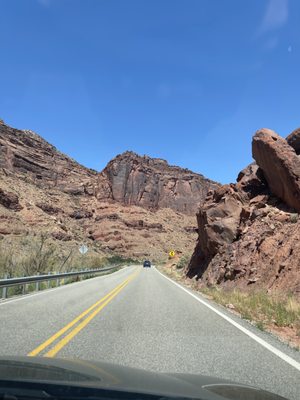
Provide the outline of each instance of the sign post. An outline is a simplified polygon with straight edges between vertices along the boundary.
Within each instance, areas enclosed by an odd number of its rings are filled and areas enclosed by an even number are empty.
[[[79,252],[81,253],[82,265],[83,263],[83,259],[84,255],[88,252],[88,247],[84,244],[79,247]],[[81,267],[82,270],[83,266],[83,264]]]

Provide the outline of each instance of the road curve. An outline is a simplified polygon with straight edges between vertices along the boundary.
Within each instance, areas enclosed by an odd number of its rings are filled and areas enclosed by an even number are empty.
[[[203,304],[198,301],[153,268],[143,268],[139,266],[129,266],[115,273],[0,303],[0,355],[31,355],[99,360],[156,371],[171,372],[196,373],[221,377],[260,387],[269,390],[293,400],[300,400],[300,372],[296,367],[288,363]],[[230,314],[224,308],[213,305],[217,310],[228,316],[254,335],[288,356],[296,364],[300,362],[300,353],[287,347],[269,335],[256,329],[246,322]]]

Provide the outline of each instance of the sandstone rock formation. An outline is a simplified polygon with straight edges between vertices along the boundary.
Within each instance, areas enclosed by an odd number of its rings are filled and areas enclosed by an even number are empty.
[[[97,172],[82,166],[73,160],[61,153],[53,146],[47,142],[34,132],[26,130],[21,130],[12,128],[5,124],[0,119],[0,168],[3,174],[21,178],[26,178],[26,181],[44,189],[56,188],[61,191],[67,193],[80,195],[91,192],[90,187],[94,185],[96,181]]]
[[[190,215],[194,215],[200,202],[204,200],[208,190],[216,188],[218,184],[188,170],[173,166],[169,166],[165,160],[147,157],[147,156],[142,157],[132,152],[125,152],[114,159],[110,161],[99,177],[98,183],[97,198],[102,200],[108,198],[127,205],[136,205],[151,209],[168,208]]]
[[[253,138],[252,149],[253,157],[262,170],[271,192],[291,207],[300,212],[300,160],[296,154],[294,149],[287,143],[287,141],[271,130],[263,129],[256,132]]]
[[[267,184],[262,170],[254,161],[244,169],[238,174],[236,187],[241,190],[247,193],[250,199],[251,198],[263,192],[268,192]]]
[[[197,235],[195,213],[199,202],[203,201],[208,190],[216,188],[218,184],[188,170],[168,165],[166,161],[126,152],[113,159],[101,173],[85,168],[60,152],[34,132],[11,128],[0,120],[0,239],[6,240],[10,237],[44,233],[63,246],[78,249],[78,244],[84,242],[106,253],[115,253],[134,258],[148,257],[158,260],[166,257],[171,247],[186,252],[191,252]]]
[[[14,193],[10,192],[6,192],[0,188],[0,204],[1,204],[8,209],[10,209],[16,211],[20,211],[23,207],[20,205],[18,196]]]
[[[4,174],[17,176],[43,189],[54,189],[71,195],[96,197],[100,201],[114,201],[126,205],[137,205],[149,209],[170,208],[188,215],[194,215],[198,207],[198,203],[204,200],[208,190],[216,188],[218,184],[207,179],[203,176],[179,167],[169,166],[165,160],[147,157],[142,157],[132,152],[125,152],[109,162],[105,169],[100,173],[82,166],[73,160],[61,153],[53,146],[32,131],[11,128],[0,121],[0,167]]]
[[[298,156],[300,153],[300,128],[299,128],[295,130],[291,133],[291,134],[287,136],[286,140],[291,147],[294,148],[295,151]]]
[[[299,159],[294,150],[285,140],[270,130],[262,129],[253,136],[253,155],[256,161],[239,173],[236,184],[224,185],[209,193],[204,203],[197,214],[199,238],[187,271],[187,277],[197,276],[199,285],[221,285],[225,287],[239,287],[245,289],[254,287],[293,293],[300,297],[300,220],[294,210],[300,210],[299,193],[298,183],[300,179]]]

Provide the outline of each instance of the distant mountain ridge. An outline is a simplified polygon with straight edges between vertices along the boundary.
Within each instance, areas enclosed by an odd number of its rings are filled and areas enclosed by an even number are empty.
[[[5,172],[26,178],[41,188],[55,188],[69,194],[94,196],[98,199],[116,201],[125,205],[136,205],[150,209],[169,208],[190,215],[196,214],[199,202],[204,200],[208,191],[217,188],[218,184],[206,178],[187,169],[169,165],[165,160],[139,155],[133,152],[129,151],[119,155],[109,162],[102,172],[98,173],[91,169],[85,167],[60,152],[37,134],[28,130],[20,130],[9,127],[2,122],[0,126],[0,167]]]

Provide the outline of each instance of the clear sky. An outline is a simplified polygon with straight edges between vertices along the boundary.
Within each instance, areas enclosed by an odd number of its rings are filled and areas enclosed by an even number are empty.
[[[86,166],[101,170],[112,157],[126,150],[166,159],[172,164],[188,168],[220,182],[234,182],[239,171],[251,162],[251,136],[260,127],[268,127],[285,136],[300,125],[300,1],[294,0],[0,0],[0,118],[14,127],[34,130],[59,149]]]

